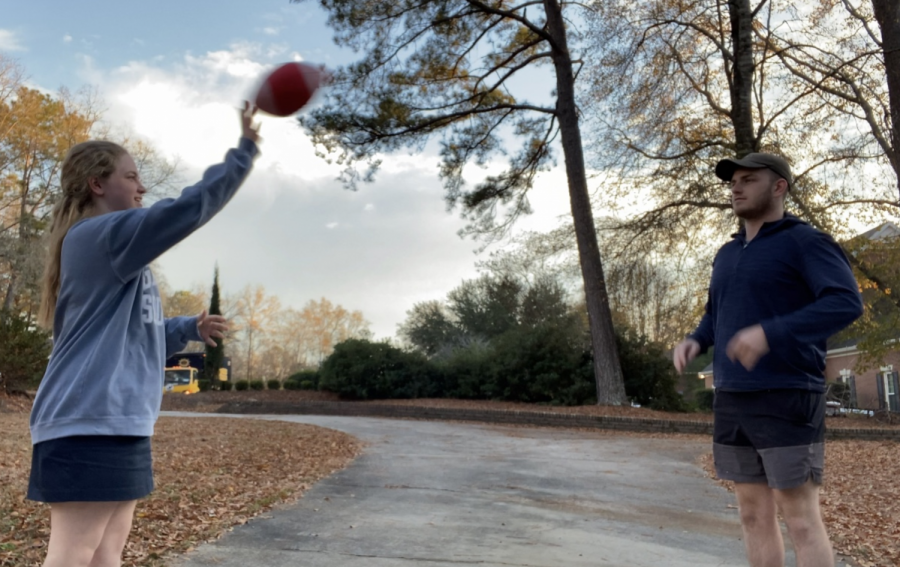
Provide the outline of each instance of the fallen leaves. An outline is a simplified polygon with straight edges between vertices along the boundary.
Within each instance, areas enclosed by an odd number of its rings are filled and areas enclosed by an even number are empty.
[[[852,558],[859,567],[891,567],[900,566],[900,492],[900,444],[893,442],[861,441],[828,441],[826,447],[825,480],[821,494],[822,513],[835,551]],[[711,477],[716,478],[710,453],[701,458],[703,467]],[[732,482],[718,481],[732,491]]]
[[[153,442],[154,467],[156,491],[138,503],[131,535],[124,553],[124,564],[151,567],[162,566],[165,555],[186,551],[204,541],[214,539],[232,526],[241,524],[278,504],[299,498],[312,484],[347,465],[359,452],[362,444],[344,433],[310,425],[246,419],[186,418],[162,417],[158,423]],[[38,566],[42,563],[49,534],[49,507],[25,499],[31,452],[27,413],[0,415],[0,426],[5,434],[0,437],[0,567]]]

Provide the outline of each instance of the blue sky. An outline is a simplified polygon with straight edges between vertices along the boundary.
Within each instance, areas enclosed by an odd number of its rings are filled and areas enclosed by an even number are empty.
[[[376,181],[351,193],[335,181],[337,170],[315,156],[311,145],[291,118],[262,117],[262,156],[241,192],[218,217],[161,258],[162,275],[177,290],[210,283],[214,262],[219,263],[224,291],[232,294],[248,284],[261,284],[287,306],[301,307],[309,300],[324,297],[347,308],[361,310],[378,338],[393,336],[414,302],[442,298],[465,278],[475,277],[476,243],[456,236],[463,223],[455,212],[447,213],[434,155],[389,155]],[[0,0],[0,51],[16,59],[25,69],[30,86],[54,92],[63,85],[73,91],[88,85],[98,90],[105,106],[104,121],[116,130],[148,140],[164,155],[179,161],[184,184],[195,182],[206,167],[220,160],[239,135],[235,109],[265,70],[285,61],[304,60],[332,67],[351,61],[355,55],[335,47],[324,15],[314,1],[294,5],[285,0],[254,0],[241,3],[206,0],[161,0],[153,2],[29,2]],[[551,229],[569,209],[564,176],[557,170],[540,177],[531,198],[537,213],[520,224],[521,229]]]
[[[186,53],[200,54],[221,49],[238,42],[283,43],[306,58],[328,64],[340,63],[353,54],[345,52],[344,59],[333,44],[325,15],[313,1],[294,5],[285,0],[257,0],[242,2],[226,2],[210,0],[164,0],[152,2],[118,2],[110,0],[90,0],[90,10],[85,9],[85,3],[60,1],[39,3],[4,0],[2,28],[14,33],[23,49],[11,52],[27,62],[29,71],[34,80],[43,86],[54,89],[63,85],[72,86],[80,81],[79,72],[85,56],[92,58],[99,68],[113,68],[129,60],[179,61]]]

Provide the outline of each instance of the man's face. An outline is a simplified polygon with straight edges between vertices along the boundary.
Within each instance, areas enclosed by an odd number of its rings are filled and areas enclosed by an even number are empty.
[[[734,172],[731,181],[731,196],[733,210],[736,216],[746,220],[752,220],[765,216],[774,206],[777,198],[775,192],[778,180],[768,169],[739,169]]]

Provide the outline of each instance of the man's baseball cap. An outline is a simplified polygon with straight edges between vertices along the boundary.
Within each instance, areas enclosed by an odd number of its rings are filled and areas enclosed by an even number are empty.
[[[773,171],[788,182],[788,190],[793,184],[793,180],[790,167],[786,160],[780,156],[766,153],[751,153],[740,159],[724,159],[718,162],[715,168],[715,172],[718,177],[725,181],[731,181],[735,171],[739,169],[757,169],[766,168]]]

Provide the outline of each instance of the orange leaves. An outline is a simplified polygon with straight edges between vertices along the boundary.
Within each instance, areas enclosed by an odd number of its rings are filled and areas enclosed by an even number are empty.
[[[243,523],[278,504],[298,498],[316,481],[343,467],[356,456],[360,444],[343,433],[307,425],[264,421],[164,417],[159,421],[153,443],[156,491],[137,505],[132,532],[125,550],[123,564],[150,567],[163,566],[166,554],[186,551],[200,543],[217,537],[233,526]],[[47,506],[24,500],[30,465],[30,443],[27,413],[0,415],[0,426],[6,434],[0,438],[0,567],[39,566],[43,560],[49,533],[49,514]]]
[[[334,345],[350,338],[367,338],[371,336],[367,322],[360,311],[349,311],[340,305],[334,304],[326,298],[322,298],[318,301],[312,300],[306,303],[301,310],[290,308],[279,312],[273,320],[266,340],[259,350],[261,354],[258,366],[260,373],[270,377],[284,377],[298,369],[315,367],[333,351]]]

